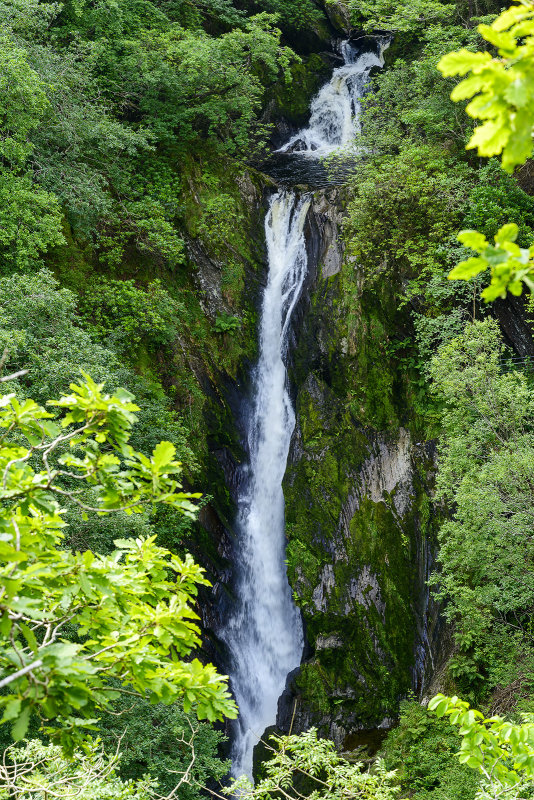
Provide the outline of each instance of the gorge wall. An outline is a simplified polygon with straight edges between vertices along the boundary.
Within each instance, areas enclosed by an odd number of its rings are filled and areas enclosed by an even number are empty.
[[[410,365],[397,357],[391,343],[410,334],[409,312],[398,308],[403,277],[377,285],[368,281],[354,259],[344,249],[342,226],[347,200],[347,191],[335,186],[315,191],[306,224],[308,275],[292,326],[289,373],[297,420],[284,482],[288,576],[305,624],[306,646],[303,666],[292,674],[279,704],[277,723],[279,730],[298,732],[313,725],[342,748],[352,749],[357,731],[391,726],[397,713],[399,700],[412,691],[421,696],[441,655],[439,613],[426,584],[433,567],[436,522],[440,512],[431,503],[436,451],[414,409],[414,384],[417,377]],[[233,607],[232,587],[235,578],[234,523],[246,432],[241,426],[241,405],[250,388],[247,377],[255,355],[252,348],[233,377],[214,385],[206,411],[211,455],[210,486],[227,485],[228,495],[218,489],[214,501],[200,516],[216,548],[210,566],[215,587],[204,622],[209,630],[221,630]],[[275,123],[275,145],[295,131],[305,118],[303,108],[332,67],[333,59],[318,53],[306,56],[291,100],[275,92],[265,111]],[[264,252],[253,268],[246,266],[247,298],[257,312],[266,269],[261,219],[274,185],[262,172],[249,174],[238,182],[256,253]],[[196,253],[198,280],[206,294],[206,303],[220,303],[221,293],[213,263]],[[224,645],[212,634],[210,656],[224,665],[227,659]]]
[[[344,197],[335,190],[316,196],[313,221],[321,243],[315,278],[297,337],[293,368],[298,423],[285,482],[289,576],[305,618],[310,654],[292,685],[294,728],[303,729],[315,725],[340,746],[349,746],[349,734],[359,729],[387,726],[396,712],[399,697],[411,691],[422,692],[436,651],[437,608],[430,600],[425,583],[432,565],[433,535],[436,513],[431,501],[435,445],[423,440],[410,401],[410,375],[388,355],[388,344],[408,322],[396,310],[394,286],[379,293],[368,291],[356,264],[344,254],[340,231]],[[287,709],[280,714],[280,727],[287,727]]]
[[[292,675],[279,705],[277,724],[282,731],[301,731],[313,725],[348,750],[357,731],[390,725],[397,712],[399,699],[413,690],[420,695],[439,656],[438,611],[425,584],[432,567],[436,513],[431,502],[435,444],[422,440],[422,432],[411,404],[411,372],[388,351],[389,342],[409,325],[405,314],[396,310],[395,285],[369,290],[356,264],[344,252],[341,230],[345,199],[342,190],[315,191],[306,229],[309,269],[305,289],[293,323],[290,369],[291,386],[297,418],[285,481],[288,576],[305,622],[307,644],[302,668]],[[211,404],[212,451],[232,496],[240,458],[240,431],[231,445],[219,435],[236,416],[240,394],[247,390],[245,377],[226,385],[226,400]],[[215,592],[207,625],[216,629],[227,612],[226,600],[232,580],[231,548],[233,507],[230,499],[220,525],[208,508],[202,515],[218,541],[219,562],[214,562]],[[215,641],[213,654],[223,656]],[[265,202],[258,193],[255,204]]]

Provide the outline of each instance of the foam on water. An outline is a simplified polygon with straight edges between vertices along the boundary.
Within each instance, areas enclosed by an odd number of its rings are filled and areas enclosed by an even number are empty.
[[[309,195],[297,200],[293,193],[283,192],[272,196],[265,224],[269,266],[268,280],[263,297],[260,333],[260,358],[253,376],[253,404],[247,424],[250,464],[238,504],[237,528],[239,544],[238,582],[236,588],[237,603],[221,635],[231,653],[231,685],[240,710],[233,738],[232,759],[234,776],[252,775],[253,749],[266,728],[276,722],[277,701],[284,689],[287,675],[300,664],[303,648],[303,632],[300,614],[294,605],[285,567],[285,529],[282,485],[295,418],[287,386],[287,374],[284,362],[291,316],[300,295],[306,273],[307,261],[303,229],[310,202]]]
[[[312,101],[310,122],[307,127],[296,134],[278,151],[283,153],[296,152],[307,154],[315,158],[327,156],[342,148],[348,148],[352,146],[354,138],[360,127],[359,122],[362,99],[369,83],[371,68],[383,66],[383,47],[378,54],[373,51],[360,52],[349,42],[342,42],[341,47],[344,65],[334,70],[331,81],[326,83]]]

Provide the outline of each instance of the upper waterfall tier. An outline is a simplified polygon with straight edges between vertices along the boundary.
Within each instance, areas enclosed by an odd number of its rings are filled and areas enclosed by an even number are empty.
[[[341,52],[344,61],[344,65],[334,70],[331,80],[325,84],[313,100],[311,106],[311,116],[308,126],[296,134],[278,152],[286,153],[297,152],[318,157],[328,156],[341,148],[350,148],[359,129],[361,101],[369,83],[370,73],[373,67],[383,67],[383,49],[381,45],[378,53],[371,50],[362,52],[347,40],[341,44]]]
[[[344,183],[353,160],[358,158],[357,135],[360,130],[360,118],[363,98],[368,90],[372,68],[382,68],[384,61],[383,54],[390,41],[385,37],[373,38],[368,37],[355,43],[346,40],[339,45],[339,51],[343,59],[343,65],[334,70],[331,78],[319,91],[311,102],[309,123],[258,167],[282,185],[306,184],[311,188],[320,188]],[[337,153],[343,157],[327,167],[322,159]]]

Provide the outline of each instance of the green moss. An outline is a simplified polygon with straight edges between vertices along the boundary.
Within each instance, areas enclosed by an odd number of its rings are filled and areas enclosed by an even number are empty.
[[[403,518],[401,527],[395,510],[386,502],[375,503],[364,497],[350,521],[349,532],[340,538],[338,520],[332,520],[328,526],[337,554],[332,564],[331,544],[318,531],[316,513],[307,506],[304,524],[299,524],[299,513],[293,510],[288,553],[290,578],[298,588],[311,645],[321,638],[321,645],[312,662],[314,683],[307,679],[298,684],[304,704],[318,711],[314,695],[329,698],[329,709],[332,714],[357,717],[359,725],[374,725],[384,716],[396,714],[398,698],[410,689],[415,635],[415,609],[419,590],[415,555],[417,535],[427,536],[427,530],[419,532],[421,524],[425,524],[427,499],[422,495],[414,498],[412,509]],[[326,610],[319,611],[313,600],[313,590],[318,585],[324,566],[329,565],[332,586],[326,597]],[[351,587],[366,568],[371,571],[372,584],[363,582],[357,597],[351,597]],[[291,494],[292,503],[298,503],[297,496]],[[380,588],[377,601],[374,584]],[[317,687],[319,680],[323,685],[319,694]],[[327,646],[330,638],[335,646]],[[326,712],[322,701],[321,712]]]
[[[303,697],[307,699],[310,706],[314,711],[321,713],[327,713],[331,710],[330,695],[333,687],[329,684],[328,675],[325,673],[320,664],[313,662],[304,665],[298,676],[296,684],[297,688]]]
[[[290,67],[291,81],[287,84],[280,82],[273,87],[267,98],[267,102],[273,105],[276,116],[281,116],[296,125],[304,124],[309,114],[310,103],[311,99],[330,75],[332,67],[328,59],[315,53],[294,63]]]
[[[369,291],[353,264],[345,262],[340,274],[319,282],[313,294],[292,369],[293,380],[299,387],[296,406],[299,434],[299,459],[289,466],[285,481],[288,546],[288,574],[305,616],[308,639],[316,654],[306,665],[298,685],[303,705],[310,711],[313,722],[323,727],[327,718],[347,727],[373,727],[385,716],[395,716],[400,698],[410,690],[416,637],[416,614],[423,588],[417,565],[422,539],[432,536],[434,522],[424,480],[418,479],[430,470],[425,455],[421,455],[413,482],[412,496],[401,516],[395,507],[396,489],[376,503],[368,496],[359,473],[379,440],[395,446],[401,425],[413,432],[420,430],[420,421],[412,415],[413,375],[397,358],[390,342],[404,335],[409,322],[407,311],[397,309],[394,281]]]

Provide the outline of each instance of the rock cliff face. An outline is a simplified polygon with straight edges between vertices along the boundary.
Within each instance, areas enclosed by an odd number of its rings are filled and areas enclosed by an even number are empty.
[[[432,567],[433,533],[436,515],[431,502],[435,447],[419,440],[417,421],[409,407],[409,377],[388,354],[388,343],[407,321],[395,311],[394,287],[385,287],[379,295],[368,293],[356,265],[344,256],[340,235],[343,200],[335,191],[316,196],[310,227],[317,242],[309,299],[301,311],[292,370],[298,421],[285,482],[289,577],[305,619],[309,650],[301,672],[292,677],[280,704],[278,723],[282,730],[303,730],[314,724],[343,748],[354,731],[388,724],[395,714],[399,698],[410,690],[422,691],[436,644],[437,609],[431,603],[425,583]]]
[[[334,0],[334,2],[327,2],[323,5],[327,16],[334,29],[345,34],[350,34],[352,31],[351,15],[347,4],[338,0]]]
[[[309,271],[304,294],[295,317],[290,373],[297,418],[285,482],[288,574],[305,621],[307,642],[304,665],[290,679],[279,706],[278,725],[281,730],[304,730],[314,724],[341,747],[349,747],[355,731],[389,725],[396,713],[399,699],[410,691],[423,692],[438,645],[438,614],[425,585],[431,571],[436,513],[431,501],[434,467],[434,443],[422,441],[411,403],[410,376],[390,353],[389,344],[395,335],[404,335],[407,321],[396,309],[393,284],[369,291],[357,267],[344,253],[341,232],[344,198],[338,189],[316,193],[307,224]],[[228,493],[217,493],[214,503],[203,511],[202,520],[209,537],[219,543],[209,564],[216,591],[205,624],[215,629],[225,613],[231,574],[232,498],[235,488],[235,467],[240,458],[239,404],[246,395],[246,363],[233,380],[227,378],[212,392],[207,412],[212,458],[210,485],[219,485],[223,474]],[[208,303],[218,303],[217,267],[199,260],[199,275]],[[258,221],[269,182],[250,193],[250,213]],[[217,660],[218,644],[213,639],[210,655]],[[259,296],[261,280],[255,271],[256,290]],[[255,235],[261,238],[261,229],[256,222]]]

